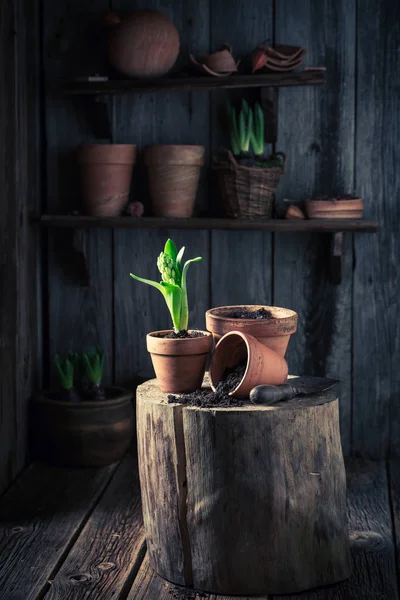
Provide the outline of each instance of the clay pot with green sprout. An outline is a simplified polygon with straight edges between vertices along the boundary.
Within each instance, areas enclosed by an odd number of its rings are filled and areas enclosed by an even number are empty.
[[[157,266],[161,276],[161,282],[145,279],[131,273],[132,278],[155,288],[162,294],[169,310],[174,328],[148,333],[146,337],[147,346],[160,388],[163,392],[174,393],[189,393],[201,387],[204,375],[207,359],[212,345],[212,335],[208,332],[189,329],[189,315],[187,291],[187,271],[191,263],[202,261],[201,257],[190,259],[182,264],[185,247],[181,248],[179,252],[172,240],[168,239],[163,250],[157,260]]]
[[[134,431],[134,414],[132,402],[132,392],[116,386],[102,386],[104,362],[104,353],[99,350],[91,352],[71,353],[65,358],[56,355],[54,362],[55,373],[58,381],[58,390],[42,392],[33,401],[32,421],[36,448],[42,459],[61,465],[84,467],[109,465],[121,459],[130,445]]]

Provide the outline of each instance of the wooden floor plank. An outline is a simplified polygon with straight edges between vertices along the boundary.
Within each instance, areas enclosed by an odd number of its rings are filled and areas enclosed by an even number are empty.
[[[118,468],[110,484],[90,517],[77,541],[53,581],[44,599],[49,600],[80,600],[87,598],[98,600],[106,600],[124,598],[129,589],[142,561],[145,550],[145,544],[136,456],[128,453]]]
[[[141,567],[128,596],[127,600],[268,600],[267,596],[260,597],[228,596],[215,595],[177,586],[158,576],[150,566],[147,553]]]
[[[398,595],[392,527],[389,499],[389,494],[385,463],[350,458],[346,463],[348,490],[348,511],[350,543],[353,563],[353,573],[350,579],[342,583],[312,592],[288,596],[274,596],[273,600],[397,600]]]
[[[75,539],[85,520],[108,483],[117,465],[98,469],[71,469],[51,467],[33,463],[21,476],[0,501],[0,600],[35,600],[43,589]]]
[[[391,460],[388,465],[389,473],[389,481],[390,495],[393,519],[394,536],[395,540],[397,569],[398,575],[400,578],[400,460]]]

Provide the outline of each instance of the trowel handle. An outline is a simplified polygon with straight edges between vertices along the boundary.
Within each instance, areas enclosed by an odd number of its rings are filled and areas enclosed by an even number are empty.
[[[253,388],[250,393],[250,400],[256,404],[271,405],[284,400],[289,400],[295,396],[298,392],[294,386],[288,383],[279,386],[267,385],[260,385]]]

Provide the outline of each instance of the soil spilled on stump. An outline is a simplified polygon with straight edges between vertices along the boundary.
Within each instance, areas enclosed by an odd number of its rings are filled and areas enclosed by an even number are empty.
[[[269,319],[274,318],[271,312],[264,308],[260,308],[254,311],[248,310],[240,310],[234,311],[224,314],[224,317],[231,318],[244,319],[265,320]]]
[[[163,337],[166,339],[180,339],[204,337],[206,335],[205,334],[199,331],[191,331],[190,333],[187,331],[181,331],[177,332],[173,331],[172,332],[166,335],[159,337]]]
[[[203,408],[243,406],[244,404],[243,400],[233,398],[227,394],[238,386],[244,375],[246,368],[246,364],[241,364],[237,366],[226,370],[223,379],[217,384],[215,393],[209,388],[199,389],[189,394],[184,394],[177,396],[170,394],[168,396],[168,403],[181,403],[186,405],[195,406]]]

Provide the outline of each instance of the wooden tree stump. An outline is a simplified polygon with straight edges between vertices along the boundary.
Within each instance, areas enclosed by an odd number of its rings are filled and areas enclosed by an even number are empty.
[[[207,409],[168,404],[167,395],[159,391],[156,379],[137,387],[137,418],[139,465],[144,521],[150,562],[157,573],[172,582],[219,594],[237,595],[293,593],[343,580],[350,575],[346,506],[346,481],[340,438],[337,394],[330,390],[320,395],[297,398],[273,407],[250,405],[234,408]]]

